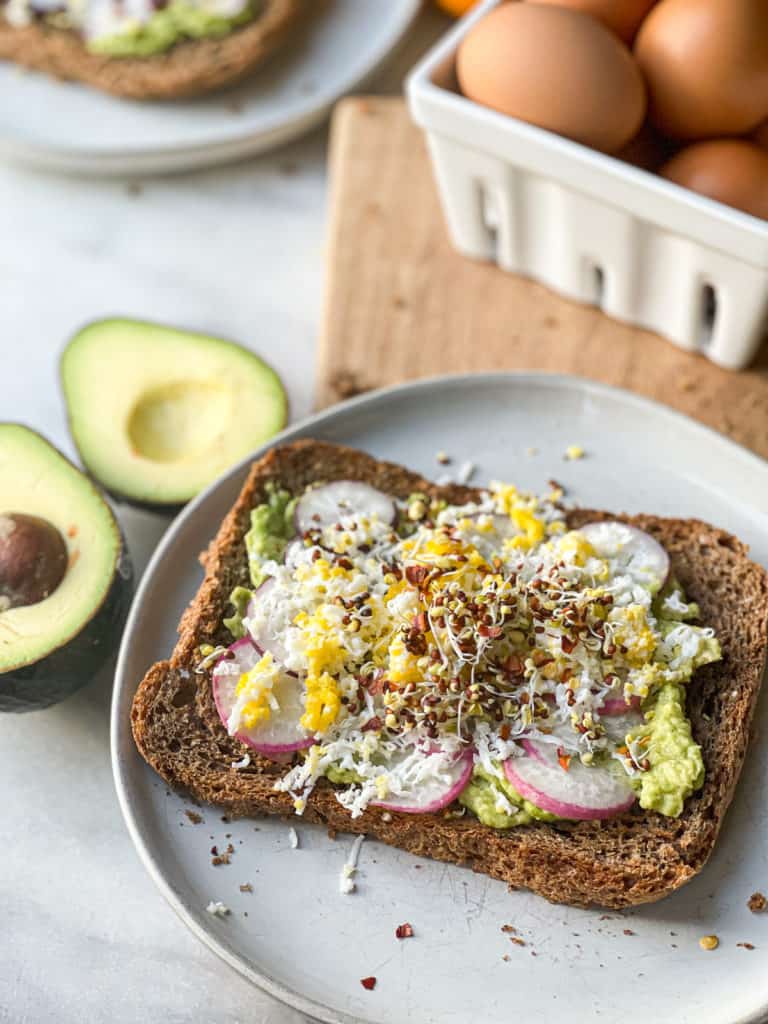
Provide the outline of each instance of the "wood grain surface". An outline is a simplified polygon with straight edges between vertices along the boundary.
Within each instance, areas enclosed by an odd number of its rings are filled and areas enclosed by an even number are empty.
[[[656,335],[612,320],[595,308],[578,305],[529,280],[462,257],[451,248],[444,225],[423,137],[413,124],[400,98],[354,97],[339,103],[333,120],[330,158],[331,196],[325,305],[320,345],[317,403],[321,407],[368,389],[439,373],[515,369],[554,371],[587,377],[632,390],[682,411],[768,458],[768,348],[764,347],[750,370],[736,373],[719,368],[701,356],[684,352]]]

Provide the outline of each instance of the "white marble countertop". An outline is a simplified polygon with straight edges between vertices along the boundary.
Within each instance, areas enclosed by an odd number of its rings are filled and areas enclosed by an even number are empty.
[[[69,335],[87,320],[114,314],[149,318],[236,338],[253,347],[278,369],[288,388],[293,420],[308,414],[313,402],[315,344],[322,294],[326,183],[326,128],[289,147],[234,167],[209,172],[134,182],[81,180],[45,175],[0,165],[0,285],[1,419],[29,423],[73,456],[57,379],[58,356]],[[58,707],[23,715],[0,715],[0,761],[2,865],[0,872],[0,1022],[11,1024],[93,1024],[144,1021],[297,1024],[299,1016],[271,1001],[225,966],[187,931],[163,900],[138,860],[119,812],[111,777],[108,727],[111,675],[107,673]],[[142,569],[166,522],[147,513],[119,510],[137,568]],[[404,48],[377,82],[378,91],[396,90],[404,71],[443,23],[427,13]]]

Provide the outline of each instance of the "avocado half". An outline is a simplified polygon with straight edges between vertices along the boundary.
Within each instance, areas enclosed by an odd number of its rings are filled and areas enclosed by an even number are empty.
[[[61,374],[71,433],[85,467],[114,496],[149,508],[181,506],[231,466],[255,450],[284,426],[287,418],[287,399],[279,376],[254,353],[229,341],[146,322],[114,319],[91,323],[72,337],[61,358]]]
[[[19,424],[0,423],[0,711],[28,711],[57,703],[91,680],[117,646],[132,594],[133,572],[121,533],[111,509],[91,481],[41,435]]]

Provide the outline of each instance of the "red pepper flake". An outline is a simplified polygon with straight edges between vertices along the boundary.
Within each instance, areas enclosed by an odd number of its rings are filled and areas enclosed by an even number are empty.
[[[412,565],[405,568],[405,572],[406,580],[413,586],[420,586],[426,579],[429,573],[429,567],[420,565]]]
[[[510,936],[510,941],[519,946],[525,946],[526,942],[521,938],[513,935],[514,936]]]
[[[571,755],[566,754],[562,747],[558,747],[557,752],[559,766],[565,771],[568,772],[570,767],[571,759]]]
[[[632,930],[628,928],[623,929],[623,934],[626,936],[634,936],[636,933]]]
[[[505,742],[508,740],[511,733],[511,726],[507,723],[503,723],[499,731],[500,738]]]
[[[185,813],[186,816],[191,823],[195,825],[199,824],[203,822],[203,817],[195,811],[190,810],[186,810]]]
[[[422,610],[415,615],[413,621],[413,629],[420,634],[426,633],[429,626],[426,612]]]
[[[361,984],[366,990],[370,991],[374,989],[378,979],[374,976],[370,976],[365,978],[361,979]]]
[[[578,641],[570,639],[570,638],[564,635],[561,638],[561,648],[564,653],[569,654],[573,652],[577,645]]]
[[[395,934],[397,939],[403,939],[412,937],[414,933],[411,923],[406,922],[396,927]]]
[[[515,934],[517,930],[513,925],[509,924],[504,924],[501,928],[502,933],[509,934]]]
[[[741,942],[737,943],[737,947],[744,948],[751,951],[755,949],[755,947],[752,943],[746,942]]]
[[[379,716],[374,716],[369,719],[362,725],[361,730],[363,732],[375,730],[380,730],[383,726],[383,722]]]
[[[749,910],[754,913],[760,913],[764,911],[768,905],[768,900],[765,895],[758,891],[752,894],[748,901],[747,905]]]

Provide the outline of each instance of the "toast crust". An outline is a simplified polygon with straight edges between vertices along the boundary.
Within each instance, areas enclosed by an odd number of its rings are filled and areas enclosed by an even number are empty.
[[[700,871],[710,856],[743,764],[753,712],[761,684],[768,641],[768,573],[749,559],[744,545],[730,534],[700,521],[577,510],[567,516],[573,528],[598,519],[622,519],[654,535],[668,550],[674,571],[691,599],[700,604],[703,621],[715,628],[723,648],[723,660],[698,670],[688,688],[688,709],[694,735],[702,748],[706,770],[705,786],[687,801],[682,815],[675,820],[636,808],[609,821],[535,823],[501,833],[470,818],[388,813],[371,806],[356,820],[335,800],[332,786],[322,779],[309,799],[304,818],[338,831],[364,833],[415,854],[464,865],[518,887],[526,887],[555,902],[618,908],[655,901],[673,892]],[[357,478],[404,499],[416,489],[457,504],[475,497],[477,490],[463,486],[440,487],[406,470],[351,449],[319,442],[302,441],[276,448],[253,466],[240,495],[202,559],[207,574],[197,594],[181,619],[178,642],[170,659],[152,666],[137,690],[132,711],[132,726],[138,750],[169,784],[238,815],[293,814],[292,798],[271,788],[285,769],[249,751],[252,764],[243,770],[230,767],[244,755],[246,747],[226,733],[214,706],[208,674],[195,673],[198,644],[229,641],[221,622],[232,586],[248,582],[244,540],[250,509],[261,501],[270,480],[296,492],[312,482]]]
[[[56,78],[78,81],[117,96],[140,100],[165,100],[196,96],[239,81],[267,59],[286,39],[303,7],[303,0],[265,0],[263,11],[252,21],[221,38],[182,41],[166,52],[146,57],[112,57],[90,53],[78,33],[37,23],[15,28],[0,16],[0,59],[9,60],[29,69],[44,72]]]

